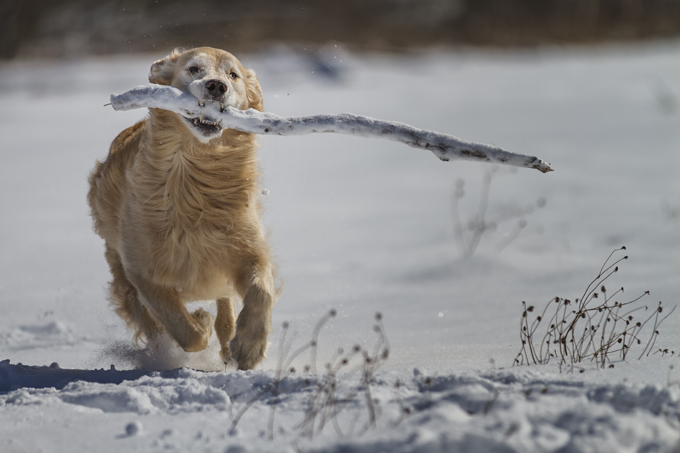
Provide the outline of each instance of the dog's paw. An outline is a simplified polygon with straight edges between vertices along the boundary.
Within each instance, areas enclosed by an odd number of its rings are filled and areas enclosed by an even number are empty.
[[[182,348],[187,352],[197,352],[205,349],[208,347],[209,339],[212,334],[212,327],[213,319],[211,314],[201,308],[199,308],[190,315],[200,324],[200,330],[198,331],[191,337],[186,345],[182,345]]]
[[[234,360],[231,355],[231,351],[228,344],[221,346],[220,354],[220,357],[224,363],[226,365],[231,363],[235,361]]]
[[[266,330],[253,335],[241,335],[237,329],[236,335],[230,343],[229,347],[232,357],[237,361],[239,370],[248,370],[252,369],[265,357],[265,353],[268,345],[267,338],[267,334]]]
[[[190,315],[208,332],[208,338],[212,333],[213,318],[211,314],[203,309],[204,308],[199,308]]]

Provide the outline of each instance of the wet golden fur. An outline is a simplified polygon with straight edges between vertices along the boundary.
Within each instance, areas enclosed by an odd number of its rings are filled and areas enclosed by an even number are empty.
[[[96,232],[106,241],[105,255],[112,272],[111,299],[116,311],[136,331],[135,338],[150,340],[166,330],[185,351],[199,351],[207,347],[213,324],[212,316],[201,308],[189,314],[184,303],[199,300],[217,300],[217,314],[214,325],[225,364],[232,356],[240,369],[252,369],[264,356],[271,324],[271,311],[277,296],[269,250],[261,225],[255,136],[226,128],[208,141],[181,116],[166,110],[151,109],[147,118],[122,132],[113,142],[107,160],[97,163],[90,177],[89,202]],[[201,97],[208,96],[206,80],[217,80],[227,88],[220,101],[241,109],[263,109],[261,89],[253,71],[247,70],[229,53],[211,48],[200,48],[184,52],[177,50],[152,65],[149,80],[153,83],[172,85]],[[234,295],[243,299],[244,306],[236,321]]]

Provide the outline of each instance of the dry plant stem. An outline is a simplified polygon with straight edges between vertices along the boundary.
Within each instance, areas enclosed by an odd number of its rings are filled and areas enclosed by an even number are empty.
[[[451,204],[451,212],[454,235],[455,239],[463,254],[463,258],[469,258],[474,255],[482,239],[487,232],[496,230],[501,224],[513,220],[517,220],[516,226],[496,244],[495,249],[497,253],[501,252],[518,238],[521,232],[527,225],[526,217],[534,212],[534,205],[524,209],[518,207],[498,213],[490,218],[488,212],[492,181],[499,173],[499,169],[496,165],[484,166],[478,203],[476,212],[470,217],[465,227],[461,221],[460,208],[460,201],[465,195],[465,182],[461,178],[456,181]],[[545,204],[544,200],[539,199],[536,204],[541,209]],[[514,169],[510,169],[512,174]]]
[[[371,371],[369,367],[371,358],[364,351],[364,359],[366,363],[362,375],[362,383],[363,391],[366,403],[368,409],[369,417],[368,426],[375,427],[376,417],[375,408],[373,404],[373,400],[370,389],[370,380],[372,376]]]
[[[465,229],[461,223],[459,211],[459,200],[463,197],[464,191],[462,191],[462,180],[460,186],[454,194],[452,208],[452,213],[455,237],[462,249],[465,258],[469,258],[474,255],[477,248],[484,233],[489,229],[490,225],[486,220],[486,216],[488,205],[491,184],[495,170],[493,169],[485,168],[484,171],[481,190],[477,212],[470,222],[472,233],[471,237],[466,237],[465,233]],[[460,195],[458,190],[461,190]]]
[[[463,251],[463,255],[467,257],[467,243],[465,239],[464,230],[460,218],[460,210],[459,206],[462,195],[459,196],[455,191],[452,202],[452,207],[451,211],[454,234],[455,239],[459,246]]]
[[[658,328],[665,319],[673,313],[676,307],[673,307],[670,312],[659,321],[658,319],[659,315],[662,311],[661,303],[660,301],[659,306],[655,312],[654,317],[655,320],[653,328],[653,334],[639,358],[641,358],[646,353],[647,357],[652,350],[656,341],[656,337],[659,335]]]
[[[576,353],[575,349],[576,341],[576,336],[575,327],[579,319],[587,317],[584,311],[591,300],[592,302],[593,295],[597,288],[597,286],[602,284],[610,278],[614,273],[618,272],[618,267],[615,267],[618,263],[628,258],[628,256],[623,257],[611,265],[605,268],[605,267],[615,252],[621,250],[625,250],[625,247],[613,251],[602,266],[598,275],[586,288],[580,300],[576,298],[576,302],[580,304],[576,312],[578,315],[574,317],[571,323],[567,329],[567,331],[571,336],[572,356]],[[568,354],[566,341],[563,344],[565,354]],[[608,271],[613,268],[614,268],[609,274],[604,277],[601,276]]]
[[[478,226],[474,231],[471,239],[468,244],[469,252],[469,256],[471,256],[477,248],[482,236],[486,230],[487,224],[485,220],[487,211],[491,184],[493,177],[492,171],[486,171],[484,174],[482,186],[482,192],[480,195],[479,205],[477,217],[475,221]]]
[[[273,388],[274,383],[272,382],[266,386],[245,404],[237,414],[236,416],[232,418],[232,422],[231,429],[235,429],[240,420],[245,413],[252,405],[263,397],[267,393]]]
[[[327,366],[327,372],[317,383],[316,390],[312,395],[308,404],[308,408],[305,417],[298,427],[303,429],[303,433],[306,437],[313,438],[315,428],[317,419],[321,415],[317,429],[320,433],[328,418],[334,419],[338,412],[336,404],[339,401],[336,396],[337,378],[337,373],[341,367],[346,365],[348,361],[342,360],[334,365]],[[334,427],[339,434],[342,433],[336,420],[334,420]]]
[[[269,113],[263,113],[252,109],[243,111],[213,102],[199,101],[192,95],[170,86],[149,85],[139,86],[119,95],[111,95],[111,104],[115,110],[127,110],[143,108],[158,108],[173,111],[186,117],[206,116],[222,122],[225,127],[258,134],[287,136],[288,135],[305,135],[315,133],[337,133],[397,141],[412,147],[431,151],[442,161],[459,159],[489,162],[536,169],[544,173],[552,171],[551,165],[536,157],[512,153],[497,147],[464,141],[450,135],[418,129],[402,123],[385,121],[347,113],[334,115],[326,114],[292,118],[282,117]]]
[[[499,253],[501,252],[516,240],[517,240],[521,232],[525,228],[525,223],[524,226],[520,220],[511,232],[507,234],[507,236],[502,239],[495,247],[496,252]]]
[[[603,265],[598,275],[586,288],[580,300],[576,299],[579,304],[577,312],[581,314],[581,316],[575,316],[567,330],[567,331],[571,336],[571,344],[575,346],[575,326],[581,317],[586,317],[583,312],[590,301],[592,295],[597,288],[598,284],[602,284],[618,271],[618,267],[615,267],[618,263],[628,258],[628,256],[623,257],[605,269],[605,267],[615,252],[621,250],[625,250],[625,246],[621,248],[614,250],[609,256]],[[568,354],[566,341],[563,345],[565,354]],[[609,271],[613,266],[614,268],[609,274],[602,278],[603,274]]]
[[[389,343],[382,324],[380,314],[376,314],[377,323],[374,327],[374,331],[378,334],[378,341],[372,356],[357,345],[347,354],[340,353],[337,358],[326,364],[326,372],[318,381],[316,391],[311,395],[305,417],[298,427],[302,429],[305,436],[312,439],[315,431],[321,433],[326,424],[331,421],[336,432],[340,435],[345,435],[338,422],[337,416],[354,401],[359,395],[363,395],[368,413],[368,420],[359,433],[363,432],[375,426],[378,415],[378,408],[372,396],[370,386],[374,379],[374,374],[378,367],[389,358]],[[342,397],[337,394],[337,378],[339,370],[350,363],[351,359],[357,355],[362,359],[359,368],[361,378],[358,386]]]
[[[315,382],[304,418],[295,428],[301,430],[303,436],[313,439],[315,432],[321,433],[329,421],[339,436],[345,436],[337,417],[346,408],[355,403],[357,399],[363,397],[368,412],[367,421],[359,433],[375,427],[380,412],[377,401],[372,398],[371,388],[375,372],[389,358],[389,343],[381,320],[382,316],[378,312],[374,329],[378,336],[378,341],[372,355],[357,345],[347,354],[341,349],[325,366],[325,373],[318,375],[314,372]],[[269,393],[271,397],[269,404],[270,408],[267,426],[267,438],[273,441],[276,405],[280,403],[281,384],[288,372],[292,373],[296,371],[289,366],[295,358],[316,344],[321,329],[328,319],[336,315],[335,310],[330,310],[315,326],[312,340],[290,353],[292,339],[287,341],[287,336],[289,327],[288,323],[283,323],[278,346],[278,356],[276,372],[273,380],[248,401],[234,417],[232,413],[232,407],[229,408],[229,415],[232,421],[231,430],[234,430],[246,411],[256,402]],[[360,383],[343,396],[338,395],[338,374],[343,367],[347,367],[355,356],[361,357],[361,362],[355,371],[361,371]],[[303,386],[311,386],[311,379],[306,379]],[[350,435],[354,430],[355,420],[350,429]]]
[[[549,356],[550,341],[549,340],[552,336],[552,330],[548,328],[548,330],[543,338],[540,343],[540,348],[538,352],[539,357],[544,357],[544,351],[543,353],[544,344],[547,344],[546,351]],[[544,309],[540,316],[540,319],[544,319],[550,305],[547,303]],[[539,324],[538,317],[535,323],[534,332],[538,327],[538,322]],[[556,313],[550,321],[552,322],[557,317],[557,311]],[[533,335],[533,330],[531,334]]]
[[[394,421],[394,426],[398,426],[408,415],[410,413],[410,409],[409,409],[404,405],[400,390],[401,383],[398,379],[395,383],[395,387],[397,395],[397,401],[399,408],[399,412],[400,414],[398,419]]]
[[[285,340],[289,325],[287,322],[282,325],[281,337],[279,344],[277,368],[275,377],[271,391],[272,397],[270,404],[270,410],[268,424],[268,440],[273,440],[273,433],[275,409],[278,402],[279,390],[279,386],[281,379],[281,375],[283,371],[283,367],[285,356]]]
[[[610,254],[596,277],[587,286],[580,299],[576,299],[574,309],[569,309],[572,305],[571,301],[557,297],[552,300],[557,305],[548,321],[549,326],[539,340],[540,346],[533,342],[538,329],[545,322],[550,303],[546,305],[541,313],[532,321],[528,318],[535,308],[522,301],[523,308],[520,320],[520,337],[522,345],[514,364],[545,364],[556,358],[561,369],[562,365],[569,365],[572,372],[575,365],[585,359],[590,359],[603,368],[616,359],[625,360],[632,347],[636,344],[642,344],[640,337],[642,331],[648,324],[652,323],[652,331],[639,357],[650,354],[654,349],[659,332],[658,328],[668,316],[674,312],[675,307],[662,318],[662,303],[644,320],[635,322],[635,318],[641,310],[648,310],[647,306],[632,306],[650,293],[647,291],[638,297],[623,303],[613,300],[624,293],[623,287],[612,293],[608,292],[603,283],[618,271],[617,264],[629,257],[626,256],[610,264],[613,255],[626,247],[616,250]],[[556,344],[557,349],[550,350]]]
[[[326,322],[332,317],[336,316],[336,310],[332,309],[322,317],[317,323],[313,331],[311,344],[310,361],[311,370],[312,374],[316,374],[317,350],[319,333]]]
[[[484,181],[482,184],[482,192],[479,198],[479,202],[478,217],[477,221],[482,225],[486,225],[485,216],[486,218],[486,212],[489,207],[489,195],[491,192],[491,181],[494,177],[490,170],[484,173]],[[477,228],[471,238],[469,246],[472,251],[471,254],[476,250],[482,237],[486,228]]]
[[[293,360],[306,350],[311,347],[312,341],[308,342],[296,350],[289,357],[290,344],[286,345],[285,341],[287,332],[289,326],[287,322],[283,322],[281,338],[279,342],[279,347],[277,368],[274,380],[266,386],[244,405],[234,418],[230,409],[230,417],[232,420],[231,430],[235,429],[241,418],[249,408],[268,393],[272,392],[273,403],[270,407],[270,413],[268,435],[270,439],[273,438],[273,429],[274,407],[278,399],[278,389],[285,370],[295,371],[289,367]]]

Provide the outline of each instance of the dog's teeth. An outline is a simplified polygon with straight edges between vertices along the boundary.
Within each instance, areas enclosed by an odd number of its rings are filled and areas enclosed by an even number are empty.
[[[199,122],[204,122],[203,116],[201,114],[199,117]]]
[[[224,104],[220,104],[220,112],[222,112],[226,109],[225,108]]]
[[[198,104],[200,107],[204,107],[205,106],[205,102],[203,101],[199,101]]]

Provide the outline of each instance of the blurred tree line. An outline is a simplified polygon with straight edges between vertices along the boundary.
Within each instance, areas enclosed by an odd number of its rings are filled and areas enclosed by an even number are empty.
[[[95,54],[162,51],[178,46],[188,47],[210,45],[236,51],[253,50],[274,43],[341,43],[350,48],[361,50],[398,50],[435,45],[466,44],[482,46],[527,46],[633,40],[676,36],[680,31],[680,0],[289,0],[191,0],[0,0],[0,58],[27,57],[64,57]]]

